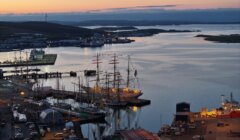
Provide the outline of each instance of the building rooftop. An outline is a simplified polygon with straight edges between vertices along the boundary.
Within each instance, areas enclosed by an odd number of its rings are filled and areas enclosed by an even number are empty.
[[[130,130],[122,131],[120,132],[121,136],[125,139],[123,140],[161,140],[160,137],[159,137],[156,135],[150,132],[143,129],[134,129],[136,130]]]

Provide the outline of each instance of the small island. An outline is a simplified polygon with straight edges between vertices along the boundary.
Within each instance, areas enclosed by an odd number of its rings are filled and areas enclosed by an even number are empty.
[[[202,37],[205,39],[203,40],[211,41],[219,43],[240,43],[240,34],[232,34],[228,35],[198,35],[195,37]]]
[[[103,27],[95,28],[95,30],[104,31],[110,34],[112,34],[116,36],[123,37],[143,37],[152,36],[156,34],[163,33],[176,33],[193,32],[198,32],[198,30],[194,31],[188,30],[181,30],[169,29],[171,30],[157,29],[153,28],[149,29],[140,29],[136,27],[130,26],[126,26],[120,27],[121,26],[117,27]]]
[[[121,37],[143,37],[152,36],[156,34],[163,33],[179,33],[194,32],[199,32],[197,29],[196,31],[194,30],[195,31],[189,30],[178,30],[172,29],[168,30],[160,29],[136,29],[138,30],[125,31],[121,31],[117,32],[117,35]]]

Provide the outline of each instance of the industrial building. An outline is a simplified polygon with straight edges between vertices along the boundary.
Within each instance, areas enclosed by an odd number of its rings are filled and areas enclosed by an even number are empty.
[[[190,119],[190,104],[185,102],[180,102],[182,103],[178,103],[176,106],[176,110],[175,121],[188,122]]]

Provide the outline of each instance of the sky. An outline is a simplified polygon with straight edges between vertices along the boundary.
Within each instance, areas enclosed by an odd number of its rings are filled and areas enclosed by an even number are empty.
[[[98,10],[106,11],[115,9],[124,8],[137,8],[139,9],[149,7],[157,9],[157,8],[166,9],[175,9],[179,10],[196,9],[207,9],[230,8],[240,8],[240,0],[0,0],[0,14],[8,14],[10,13],[15,14],[38,13],[46,13],[79,12],[84,12]]]

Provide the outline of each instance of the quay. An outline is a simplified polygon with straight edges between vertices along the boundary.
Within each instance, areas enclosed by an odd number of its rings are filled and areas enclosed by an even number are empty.
[[[57,58],[57,54],[47,54],[43,55],[43,58],[39,60],[35,60],[21,61],[11,62],[3,63],[5,62],[0,63],[0,67],[12,67],[27,66],[32,66],[47,65],[54,65]]]
[[[233,99],[233,95],[231,92],[230,99],[224,100],[224,95],[222,95],[222,100],[221,107],[214,109],[210,111],[206,108],[202,108],[200,112],[190,112],[190,104],[185,102],[178,103],[176,106],[176,113],[172,125],[164,125],[160,130],[158,134],[164,140],[176,140],[180,139],[187,140],[193,139],[200,140],[239,140],[240,136],[240,103]]]

